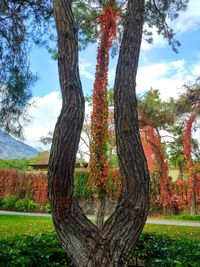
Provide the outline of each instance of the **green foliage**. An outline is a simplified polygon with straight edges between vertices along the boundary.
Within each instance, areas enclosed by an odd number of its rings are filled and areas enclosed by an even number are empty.
[[[19,267],[23,267],[27,266],[32,267],[47,267],[45,266],[54,267],[69,266],[69,261],[67,256],[56,237],[56,234],[51,234],[32,236],[16,236],[12,238],[4,239],[0,239],[0,267],[14,266]]]
[[[50,152],[48,151],[42,151],[38,153],[35,157],[31,158],[29,162],[31,163],[29,164],[48,164],[49,158],[49,156]]]
[[[183,149],[182,138],[184,130],[184,126],[182,125],[172,125],[171,129],[170,127],[170,132],[173,134],[174,138],[172,142],[169,142],[169,146],[168,144],[169,150],[169,158],[170,162],[173,166],[178,168],[178,169],[183,171],[185,167],[184,153]]]
[[[51,206],[48,202],[45,207],[45,212],[50,213],[51,213]]]
[[[28,165],[30,161],[28,159],[24,158],[20,159],[16,159],[8,160],[4,160],[0,159],[0,170],[7,169],[16,169],[24,171],[27,171],[29,169]]]
[[[192,240],[177,238],[179,239],[174,239],[166,235],[143,233],[140,237],[136,245],[136,247],[132,254],[131,262],[135,262],[137,258],[138,259],[143,262],[147,266],[151,267],[158,266],[172,267],[179,266],[184,266],[182,267],[191,266],[196,267],[200,266],[200,242]]]
[[[88,181],[89,173],[90,172],[81,170],[82,171],[76,171],[74,177],[74,196],[79,199],[84,198],[92,198],[93,195],[92,190],[89,186]]]
[[[162,216],[159,218],[170,219],[181,220],[196,221],[200,221],[200,215],[194,215],[186,214],[182,214],[180,215],[166,216]]]
[[[16,205],[15,203],[15,207],[17,211],[28,212],[35,212],[37,210],[38,206],[39,205],[32,200],[27,197],[26,198],[17,200]]]
[[[109,165],[110,163],[111,168],[119,168],[118,158],[117,154],[113,154],[112,156],[111,154]]]
[[[78,31],[79,49],[84,49],[87,47],[88,43],[93,43],[97,41],[98,34],[97,27],[96,19],[100,14],[98,9],[90,3],[87,3],[90,1],[76,1],[76,2],[73,6],[73,10],[76,26],[78,29]]]
[[[167,126],[174,123],[174,101],[171,97],[169,101],[164,101],[160,98],[160,94],[158,89],[152,89],[148,91],[143,96],[139,96],[138,103],[138,111],[143,123],[147,125],[149,125],[156,129],[160,128],[165,129],[166,129],[166,125]]]
[[[15,209],[15,205],[18,199],[16,195],[8,195],[3,199],[2,203],[3,202],[2,206],[4,209],[13,210]]]
[[[25,266],[33,267],[36,266],[40,267],[51,266],[71,266],[68,258],[61,246],[57,238],[55,233],[50,233],[33,236],[17,236],[10,238],[0,239],[0,267],[12,266],[16,266],[20,267]],[[181,266],[185,267],[189,266],[198,267],[200,263],[200,242],[186,239],[174,239],[166,235],[143,233],[138,241],[134,250],[131,255],[129,263],[143,262],[147,266],[151,267],[158,266],[170,267]]]
[[[182,94],[181,94],[176,102],[176,107],[175,111],[177,116],[190,113],[193,111],[194,111],[198,112],[198,106],[196,105],[200,100],[200,77],[198,77],[195,81],[191,81],[186,84],[183,85],[183,89],[186,91]],[[196,108],[197,110],[195,110]]]
[[[1,1],[0,16],[2,18],[0,22],[0,85],[0,127],[5,129],[6,132],[11,132],[16,135],[22,135],[22,122],[27,121],[27,114],[26,110],[29,105],[28,101],[30,100],[31,96],[30,86],[35,82],[36,78],[32,73],[30,69],[29,58],[29,53],[31,45],[34,42],[41,45],[45,38],[51,34],[51,27],[48,27],[52,17],[53,19],[52,6],[52,1],[46,0],[42,0],[30,1],[26,0],[22,1],[15,1],[12,0],[8,1]]]

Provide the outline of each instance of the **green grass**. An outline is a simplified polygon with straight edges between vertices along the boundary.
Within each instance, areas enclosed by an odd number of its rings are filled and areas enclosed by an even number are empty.
[[[193,221],[200,222],[200,215],[191,215],[181,214],[183,215],[178,215],[162,216],[158,216],[154,217],[154,219],[163,220],[163,219],[166,220],[166,219],[169,220],[174,220],[189,221]],[[148,217],[151,218],[151,217],[152,216]]]
[[[9,215],[0,215],[0,236],[1,238],[5,237],[9,237],[17,235],[33,235],[41,233],[46,233],[54,231],[54,227],[52,221],[50,217],[23,216]],[[166,234],[173,237],[178,238],[178,237],[192,239],[196,240],[200,240],[200,228],[198,227],[177,226],[165,225],[157,225],[147,224],[144,229],[144,233],[145,232],[153,233],[151,232]]]
[[[174,238],[184,238],[188,239],[199,240],[200,242],[200,227],[181,226],[167,225],[146,224],[144,230],[143,230],[144,232],[153,233],[157,233],[166,234]]]
[[[25,234],[30,235],[34,235],[40,233],[47,233],[53,231],[54,227],[52,221],[50,217],[40,217],[28,216],[8,215],[0,215],[0,237],[8,237],[16,235],[23,235]]]

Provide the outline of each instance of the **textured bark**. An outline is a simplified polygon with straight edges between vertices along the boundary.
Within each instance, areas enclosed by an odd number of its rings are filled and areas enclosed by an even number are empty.
[[[106,205],[106,191],[104,190],[102,190],[100,194],[99,194],[97,199],[96,200],[95,220],[95,223],[98,228],[101,229],[103,228],[104,221],[105,217]]]
[[[115,211],[100,230],[86,218],[76,199],[73,196],[73,175],[76,155],[84,114],[84,104],[78,68],[78,62],[77,39],[73,19],[70,0],[54,0],[54,12],[58,35],[58,63],[60,82],[63,101],[62,109],[55,128],[50,156],[48,176],[48,182],[49,198],[52,208],[52,215],[56,230],[62,245],[70,257],[73,266],[82,267],[119,267],[127,266],[127,262],[128,256],[144,226],[148,210],[149,196],[149,177],[147,165],[140,140],[138,127],[135,90],[135,82],[141,41],[143,22],[144,4],[144,0],[129,0],[123,38],[118,63],[115,86],[115,117],[118,153],[123,182],[123,188],[120,200]]]
[[[190,213],[193,215],[197,214],[197,206],[196,202],[197,204],[196,189],[196,182],[197,178],[195,174],[192,174],[191,181],[191,200]]]

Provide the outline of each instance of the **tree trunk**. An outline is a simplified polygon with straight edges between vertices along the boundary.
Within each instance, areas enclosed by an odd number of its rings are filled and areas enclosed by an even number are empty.
[[[179,171],[178,180],[179,178],[182,182],[183,178],[183,165],[181,162],[178,166]]]
[[[101,229],[103,228],[104,221],[106,208],[106,191],[104,190],[102,190],[98,196],[96,200],[95,217],[95,223],[98,228]]]
[[[197,209],[196,205],[197,207],[196,202],[197,204],[196,197],[196,175],[194,174],[192,174],[191,179],[191,200],[190,213],[193,215],[197,214]]]
[[[62,245],[68,254],[73,266],[82,267],[123,267],[127,266],[128,257],[144,226],[149,206],[149,174],[139,135],[135,90],[135,82],[142,34],[144,6],[144,0],[128,1],[127,13],[124,26],[124,33],[120,52],[115,85],[115,117],[118,153],[123,183],[122,193],[119,202],[115,211],[105,223],[101,231],[87,219],[73,195],[73,177],[75,161],[84,115],[84,103],[78,68],[78,61],[77,40],[70,0],[54,0],[54,13],[58,36],[58,63],[60,82],[63,101],[62,109],[55,128],[50,156],[48,176],[48,190],[49,198],[52,208],[52,216],[55,227]]]

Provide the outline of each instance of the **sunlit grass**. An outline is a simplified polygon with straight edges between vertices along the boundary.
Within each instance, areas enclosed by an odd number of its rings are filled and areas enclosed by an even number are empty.
[[[32,235],[40,233],[45,233],[53,231],[54,229],[51,217],[40,217],[28,216],[8,215],[0,215],[0,237],[7,237],[21,234],[22,235],[26,234],[28,235]]]
[[[152,219],[150,218],[161,220],[174,220],[189,221],[195,221],[200,222],[200,215],[189,215],[184,214],[180,215],[176,215],[162,216],[155,216],[157,217],[151,216],[148,218]]]
[[[152,233],[154,232],[158,234],[159,233],[166,234],[172,237],[177,238],[184,238],[198,240],[200,241],[200,227],[181,226],[169,225],[164,225],[150,224],[146,224],[144,230],[142,231]]]
[[[0,237],[8,237],[16,235],[33,235],[41,233],[46,233],[54,231],[54,228],[51,217],[42,217],[30,216],[4,215],[0,215]],[[176,238],[180,237],[182,238],[186,238],[200,240],[200,227],[177,226],[167,225],[162,225],[146,224],[146,225],[143,231],[152,233],[153,232],[166,234]]]

